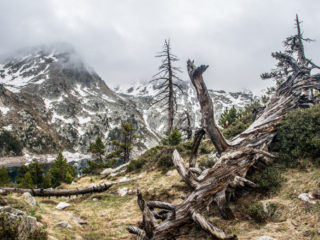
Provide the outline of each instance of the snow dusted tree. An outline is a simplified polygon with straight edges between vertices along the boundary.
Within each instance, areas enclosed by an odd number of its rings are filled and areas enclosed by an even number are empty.
[[[177,110],[176,92],[177,89],[183,93],[183,91],[176,81],[182,81],[177,75],[178,72],[182,73],[181,72],[180,68],[173,66],[174,62],[179,60],[171,51],[170,40],[165,40],[164,46],[162,51],[155,56],[162,59],[162,63],[159,68],[159,72],[153,76],[153,79],[149,82],[157,82],[159,83],[158,87],[159,91],[154,98],[151,105],[162,104],[160,107],[167,107],[168,111],[168,126],[167,133],[169,136],[173,129],[173,125],[175,112],[176,108]]]

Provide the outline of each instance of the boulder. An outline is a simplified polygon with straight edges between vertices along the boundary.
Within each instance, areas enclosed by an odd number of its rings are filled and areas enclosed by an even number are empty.
[[[106,175],[106,176],[110,175],[113,171],[113,169],[111,168],[107,168],[103,170],[100,174],[101,175]]]
[[[126,187],[122,187],[124,188],[119,188],[117,191],[118,195],[122,197],[127,195],[128,191],[128,188]]]
[[[262,236],[257,239],[259,240],[276,240],[278,239],[267,236]]]
[[[23,193],[24,198],[28,204],[32,206],[36,206],[36,201],[34,197],[28,192],[24,192],[26,193]]]
[[[55,207],[57,208],[55,209],[62,210],[70,206],[70,204],[65,202],[59,202],[59,204]]]
[[[33,233],[37,232],[37,236],[43,236],[44,239],[46,235],[47,235],[45,231],[41,229],[41,223],[37,222],[36,218],[26,215],[23,211],[19,210],[16,209],[9,206],[3,206],[5,207],[0,207],[0,221],[5,224],[2,225],[4,226],[8,226],[8,225],[12,228],[14,228],[14,232],[17,234],[14,239],[20,240],[31,239],[33,234]]]
[[[88,223],[87,221],[80,218],[74,216],[73,218],[72,216],[72,220],[77,223],[81,225],[84,225]]]
[[[71,229],[73,227],[66,221],[62,221],[57,223],[53,226],[64,227],[62,228],[67,228]]]
[[[316,204],[316,201],[313,200],[313,196],[311,194],[307,193],[303,193],[299,195],[298,198],[305,202],[312,204]]]
[[[172,170],[169,170],[165,175],[166,176],[172,176],[176,173]]]

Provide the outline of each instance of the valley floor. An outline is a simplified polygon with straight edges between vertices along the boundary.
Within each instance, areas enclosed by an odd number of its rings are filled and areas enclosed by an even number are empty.
[[[181,202],[187,193],[187,189],[175,169],[165,172],[161,172],[157,170],[132,174],[128,174],[111,178],[104,178],[100,176],[86,176],[79,179],[72,185],[63,185],[62,188],[81,188],[96,184],[107,183],[125,178],[134,180],[114,185],[108,192],[68,198],[43,198],[37,197],[37,206],[32,208],[27,205],[22,196],[15,194],[7,195],[7,199],[12,206],[19,208],[36,217],[45,227],[50,239],[85,239],[89,240],[98,239],[108,240],[115,239],[135,239],[125,230],[128,226],[137,224],[141,219],[141,214],[136,201],[136,189],[140,188],[146,200],[160,200],[175,203]],[[320,168],[304,170],[289,169],[282,175],[286,179],[278,193],[268,197],[257,197],[252,194],[241,198],[232,207],[237,219],[230,221],[223,220],[209,212],[207,217],[214,225],[226,231],[236,233],[240,240],[255,240],[262,236],[270,236],[279,240],[300,239],[320,239],[320,202],[313,204],[308,204],[298,199],[298,194],[315,190],[320,178]],[[244,201],[258,201],[276,203],[281,211],[276,218],[259,225],[242,213],[241,207]],[[188,235],[179,239],[208,239],[204,233],[195,227]],[[70,207],[63,210],[54,209],[60,201],[71,203]],[[68,221],[72,228],[65,228],[54,226],[59,221]],[[86,225],[81,225],[73,221],[73,217],[78,217],[87,221]],[[122,196],[118,194],[126,188],[128,195]]]

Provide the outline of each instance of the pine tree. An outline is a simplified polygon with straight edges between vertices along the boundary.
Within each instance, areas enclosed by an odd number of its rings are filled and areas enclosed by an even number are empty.
[[[20,184],[19,182],[19,187],[24,188],[35,188],[35,184],[33,183],[31,173],[28,171],[21,180]]]
[[[10,178],[8,176],[8,172],[4,166],[3,165],[0,169],[0,186],[4,186],[10,183]]]
[[[169,135],[173,128],[173,124],[176,107],[177,109],[176,96],[176,89],[180,90],[183,94],[183,91],[176,81],[183,81],[177,76],[177,72],[182,72],[178,67],[173,66],[174,62],[178,61],[178,59],[171,51],[170,40],[165,40],[165,45],[164,43],[163,49],[156,57],[162,58],[162,63],[157,74],[153,76],[153,79],[149,82],[153,82],[155,81],[159,83],[158,88],[159,86],[159,93],[156,94],[151,105],[154,105],[160,103],[165,103],[160,107],[166,106],[168,110],[168,125],[167,134]]]
[[[52,185],[55,187],[59,186],[62,182],[70,182],[70,177],[67,178],[68,172],[71,176],[72,178],[71,182],[77,174],[75,168],[71,165],[68,164],[66,159],[63,156],[61,152],[59,152],[58,156],[56,159],[53,163],[50,169],[50,173],[52,176]]]
[[[230,125],[235,122],[235,120],[239,118],[241,116],[240,114],[234,106],[230,109],[227,108],[222,114],[218,122],[221,127],[225,128],[227,127],[226,123],[227,121],[229,126]]]
[[[52,187],[52,176],[50,172],[47,172],[44,177],[43,180],[43,182],[42,187],[44,188],[48,188]]]
[[[168,140],[169,145],[170,145],[174,146],[179,144],[181,141],[181,136],[182,136],[181,132],[178,130],[177,125],[173,130],[171,134],[169,135]]]
[[[119,157],[123,159],[125,161],[123,162],[128,162],[130,159],[133,141],[137,136],[133,133],[137,130],[133,127],[132,123],[127,121],[128,122],[122,122],[120,132],[121,132],[120,136],[120,140],[113,140],[112,143],[115,149],[114,151],[106,155],[106,159],[111,159]]]
[[[105,151],[105,147],[102,141],[100,136],[98,136],[95,141],[95,142],[90,144],[89,151],[90,152],[96,155],[100,162],[102,162],[102,155],[103,155]]]
[[[44,169],[45,165],[40,163],[39,163],[37,159],[33,159],[32,164],[31,162],[28,166],[28,173],[29,171],[32,178],[32,181],[36,188],[42,187],[44,179],[44,173],[45,173]]]

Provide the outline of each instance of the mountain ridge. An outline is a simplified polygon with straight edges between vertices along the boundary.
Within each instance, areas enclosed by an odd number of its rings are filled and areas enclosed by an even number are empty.
[[[50,46],[40,46],[28,49],[12,55],[4,61],[0,62],[0,109],[1,113],[0,128],[10,132],[22,142],[23,147],[29,151],[37,153],[51,153],[60,150],[76,151],[86,153],[89,145],[97,136],[101,136],[105,143],[111,142],[113,135],[119,131],[121,122],[130,119],[134,121],[137,129],[137,133],[141,138],[139,143],[135,145],[134,154],[136,155],[145,150],[158,144],[166,130],[166,112],[158,106],[150,107],[148,103],[157,92],[157,84],[145,83],[132,86],[126,89],[119,88],[114,90],[110,89],[106,83],[91,67],[86,64],[71,45],[58,44]],[[189,82],[181,82],[180,84],[187,94],[183,96],[178,92],[178,107],[175,124],[182,128],[183,123],[179,122],[184,112],[188,111],[191,115],[193,129],[200,127],[200,113],[195,91]],[[234,104],[238,109],[258,98],[251,93],[216,91],[210,90],[210,94],[214,101],[217,119],[226,107]]]

